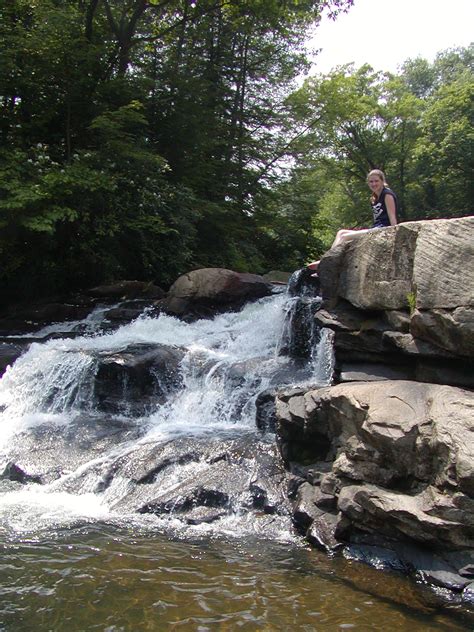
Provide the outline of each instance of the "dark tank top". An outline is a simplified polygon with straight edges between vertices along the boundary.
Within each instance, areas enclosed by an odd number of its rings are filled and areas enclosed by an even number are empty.
[[[387,187],[384,187],[378,199],[375,203],[371,203],[372,208],[373,212],[373,227],[380,228],[390,226],[390,221],[387,210],[385,202],[385,198],[387,194],[392,195],[394,199],[396,212],[398,215],[398,202],[397,198],[395,194],[392,190]]]

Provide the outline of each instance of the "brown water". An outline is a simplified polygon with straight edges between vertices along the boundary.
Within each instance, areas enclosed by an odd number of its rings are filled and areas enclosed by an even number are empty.
[[[275,543],[254,539],[228,539],[208,537],[191,541],[149,533],[138,534],[110,527],[95,526],[28,541],[2,541],[0,565],[0,630],[11,632],[32,631],[74,632],[86,630],[121,631],[185,630],[204,632],[208,630],[315,631],[345,630],[412,631],[473,630],[474,619],[465,607],[442,599],[430,590],[396,574],[379,571],[341,558],[334,559],[296,543]]]

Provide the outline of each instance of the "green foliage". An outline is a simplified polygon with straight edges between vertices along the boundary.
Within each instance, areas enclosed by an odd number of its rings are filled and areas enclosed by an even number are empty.
[[[0,11],[0,132],[3,150],[0,156],[0,281],[4,297],[28,286],[40,294],[126,276],[168,283],[191,266],[212,265],[263,270],[276,258],[272,256],[277,239],[255,200],[269,196],[270,167],[283,149],[278,131],[285,113],[278,107],[295,77],[306,65],[302,47],[307,31],[325,5],[336,11],[350,4],[350,0],[297,0],[289,2],[233,0],[223,3],[207,0],[198,3],[91,0],[76,2],[12,0]],[[284,213],[276,221],[285,227]]]
[[[472,212],[473,191],[472,187],[473,51],[472,46],[467,49],[450,50],[439,54],[433,64],[421,59],[406,61],[399,76],[376,73],[367,65],[355,70],[352,65],[337,68],[327,75],[310,78],[288,100],[294,128],[299,130],[292,145],[295,167],[292,178],[295,197],[302,185],[310,192],[309,182],[323,182],[323,186],[312,192],[315,234],[327,249],[339,227],[370,225],[371,221],[365,177],[370,169],[379,168],[385,172],[401,203],[401,220],[459,216]]]
[[[417,297],[417,295],[416,286],[413,291],[408,293],[407,296],[407,301],[410,314],[410,316],[413,315],[413,314],[416,309]]]
[[[474,82],[464,76],[456,81],[441,87],[436,91],[436,99],[429,104],[422,121],[422,134],[416,147],[417,169],[417,183],[422,190],[420,196],[426,213],[432,216],[457,216],[471,213],[474,194],[472,175],[474,171],[473,147],[474,143]]]
[[[53,293],[125,277],[169,283],[190,267],[219,266],[262,273],[271,268],[296,268],[328,249],[339,226],[364,225],[370,221],[365,175],[370,168],[383,167],[402,202],[407,219],[470,213],[472,154],[472,47],[444,52],[431,64],[423,60],[408,60],[398,76],[376,73],[368,66],[338,68],[327,76],[310,78],[294,93],[295,80],[308,66],[303,43],[323,8],[336,13],[350,6],[351,0],[244,0],[184,2],[65,0],[10,0],[0,11],[0,283],[3,300],[33,293]]]

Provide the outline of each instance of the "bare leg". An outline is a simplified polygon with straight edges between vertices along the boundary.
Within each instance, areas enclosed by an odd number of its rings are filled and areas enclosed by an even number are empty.
[[[360,235],[365,234],[371,231],[372,229],[351,230],[347,229],[342,229],[337,232],[334,242],[331,247],[331,249],[335,247],[344,242],[347,242],[352,240]],[[318,260],[307,265],[307,268],[313,270],[317,272],[319,267],[320,261]],[[311,276],[317,276],[316,274]]]

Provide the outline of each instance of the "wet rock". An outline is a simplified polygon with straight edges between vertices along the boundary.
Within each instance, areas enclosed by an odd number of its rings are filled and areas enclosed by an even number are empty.
[[[145,431],[130,420],[86,415],[79,415],[66,426],[49,422],[32,427],[13,437],[4,455],[25,473],[43,484],[51,482],[92,460],[99,459],[114,447],[138,438]]]
[[[107,285],[104,285],[89,289],[86,293],[90,296],[96,298],[117,301],[138,298],[146,298],[156,300],[163,298],[165,294],[164,290],[150,282],[146,282],[130,280],[126,280]]]
[[[44,325],[58,322],[80,320],[84,319],[89,315],[93,308],[64,303],[48,303],[44,304],[34,304],[30,306],[23,305],[11,307],[2,319],[0,319],[0,332],[4,335],[21,335],[35,332]]]
[[[307,297],[302,297],[295,300],[291,308],[288,319],[288,330],[283,335],[285,341],[280,349],[280,353],[296,358],[310,358],[319,339],[320,335],[320,328],[314,317],[320,305],[313,298]]]
[[[62,490],[80,494],[85,490],[92,490],[103,495],[114,511],[124,512],[151,513],[170,519],[178,519],[189,524],[214,521],[235,513],[289,517],[289,503],[285,495],[286,475],[273,442],[263,441],[253,433],[234,433],[224,437],[208,436],[177,436],[164,441],[148,441],[135,446],[133,451],[128,451],[112,460],[92,463],[74,476],[64,480]]]
[[[468,589],[471,580],[459,570],[459,560],[454,561],[450,554],[437,554],[428,549],[422,549],[406,543],[385,540],[383,546],[360,543],[347,546],[344,550],[345,556],[351,559],[355,559],[376,567],[412,574],[421,582],[463,593]],[[456,555],[464,561],[472,560],[472,551],[464,551]]]
[[[305,534],[308,541],[315,546],[329,552],[335,551],[342,546],[342,543],[336,539],[335,533],[338,520],[334,512],[332,511],[336,509],[336,500],[334,496],[326,494],[318,488],[306,482],[300,485],[297,490],[293,508],[293,520],[297,528]]]
[[[12,364],[22,355],[25,350],[25,345],[18,344],[6,342],[0,342],[0,376],[2,376],[8,366]]]
[[[72,320],[81,320],[85,318],[89,315],[92,308],[61,303],[52,303],[43,305],[33,306],[29,308],[25,308],[16,313],[16,317],[42,324],[47,323]]]
[[[198,506],[187,512],[185,519],[185,523],[192,525],[207,524],[215,522],[223,518],[227,515],[227,511],[214,508],[210,507]]]
[[[273,389],[268,389],[259,393],[256,400],[256,427],[263,432],[275,430],[276,422],[276,410],[275,403],[276,391]]]
[[[94,398],[100,411],[115,414],[125,413],[135,415],[145,414],[158,405],[164,403],[168,394],[181,386],[181,375],[179,369],[179,364],[183,356],[183,351],[174,347],[163,345],[152,345],[138,344],[129,346],[121,352],[103,353],[98,356],[99,365],[96,373],[94,387]]]
[[[40,483],[41,481],[40,477],[38,476],[28,474],[21,468],[13,462],[8,462],[5,466],[2,473],[0,471],[0,479],[7,480],[24,484],[33,482],[34,483]]]
[[[121,325],[132,321],[142,315],[145,310],[151,307],[150,301],[138,300],[133,301],[126,301],[113,308],[107,310],[104,314],[104,318],[117,324]]]
[[[313,276],[314,272],[307,268],[302,268],[302,269],[295,271],[291,276],[288,283],[288,294],[291,296],[301,296],[299,297],[310,296],[314,297],[320,295],[320,282],[318,276]]]
[[[320,516],[322,512],[317,506],[315,502],[316,490],[311,484],[305,482],[298,487],[295,500],[293,507],[293,518],[294,522],[302,532],[306,532],[316,518]]]
[[[470,603],[474,603],[474,582],[470,582],[463,590],[462,594],[463,600],[464,600]]]
[[[178,516],[184,513],[188,514],[185,519],[188,520],[190,512],[194,512],[191,519],[195,520],[197,506],[201,509],[216,508],[224,508],[228,506],[229,502],[229,497],[227,494],[215,489],[207,489],[199,486],[186,494],[179,493],[183,490],[178,488],[177,493],[168,499],[149,502],[142,506],[138,511],[140,513],[171,514]],[[211,515],[216,515],[216,512],[211,512]],[[205,511],[204,516],[210,515]],[[224,512],[218,512],[223,514]]]
[[[306,537],[310,544],[329,553],[333,553],[342,548],[343,544],[336,538],[336,533],[338,521],[338,516],[326,512],[316,517],[307,530]]]
[[[305,425],[306,410],[305,389],[296,389],[287,393],[279,392],[276,402],[277,430],[277,439],[283,459],[288,463],[295,461],[305,465],[311,464],[326,457],[330,448],[330,442],[324,420],[321,425],[312,424],[311,428]]]

